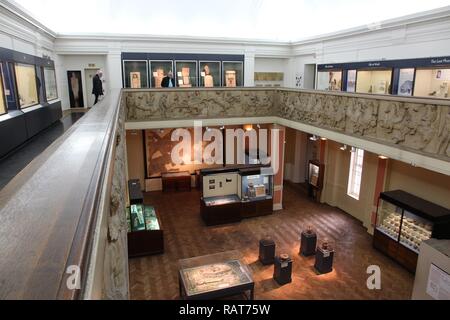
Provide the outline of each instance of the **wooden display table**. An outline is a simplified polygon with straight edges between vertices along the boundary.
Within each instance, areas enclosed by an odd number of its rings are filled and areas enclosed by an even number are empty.
[[[162,183],[163,191],[191,191],[191,174],[187,171],[181,171],[179,172],[166,172],[161,175],[162,179]]]

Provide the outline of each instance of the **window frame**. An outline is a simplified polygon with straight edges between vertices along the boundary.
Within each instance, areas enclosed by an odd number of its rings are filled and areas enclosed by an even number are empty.
[[[364,161],[364,150],[357,148],[352,148],[350,163],[348,178],[347,195],[351,197],[356,200],[360,200],[360,193],[361,189]]]

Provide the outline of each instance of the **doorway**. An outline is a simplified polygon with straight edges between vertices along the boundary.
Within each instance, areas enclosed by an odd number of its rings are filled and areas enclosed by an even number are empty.
[[[85,94],[87,107],[90,108],[94,105],[95,100],[95,96],[92,94],[93,84],[93,77],[97,74],[98,70],[101,70],[98,68],[91,68],[89,69],[85,69],[85,80],[86,84],[85,86],[86,90]]]
[[[308,89],[312,90],[315,89],[315,80],[316,68],[316,64],[305,64],[304,69],[304,89]]]

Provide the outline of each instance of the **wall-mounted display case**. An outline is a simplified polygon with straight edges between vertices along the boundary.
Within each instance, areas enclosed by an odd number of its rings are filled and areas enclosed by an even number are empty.
[[[229,61],[223,61],[222,64],[222,80],[223,86],[228,87],[244,86],[243,85],[243,76],[244,78],[243,69],[243,63],[238,61],[233,61],[235,62]]]
[[[387,70],[358,70],[357,74],[356,91],[358,93],[388,94],[390,94],[391,90],[392,69]]]
[[[58,98],[58,95],[56,81],[56,77],[55,70],[50,68],[43,68],[44,75],[45,87],[46,100],[49,101],[54,100]]]
[[[137,61],[139,60],[134,61],[124,60],[123,62],[124,82],[125,88],[148,88],[148,62],[144,60],[145,61]]]
[[[0,115],[6,113],[7,109],[6,104],[6,100],[4,88],[3,75],[1,64],[0,65]]]
[[[347,76],[346,91],[354,93],[356,90],[357,71],[358,70],[348,70],[347,72]]]
[[[373,246],[393,258],[412,272],[414,272],[417,264],[418,253],[422,242],[431,238],[446,239],[450,239],[450,210],[437,205],[400,190],[381,193],[378,204]]]
[[[37,83],[36,70],[34,65],[23,64],[21,63],[15,63],[15,71],[17,90],[19,100],[20,108],[26,108],[35,105],[39,103],[38,98]]]
[[[424,97],[445,98],[450,98],[450,68],[430,68],[426,69],[417,69],[414,87],[414,96]]]
[[[308,163],[308,182],[309,196],[316,199],[318,202],[320,199],[321,192],[323,188],[325,165],[317,160],[310,160]]]
[[[264,215],[271,214],[273,210],[273,175],[264,173],[261,169],[261,165],[249,165],[249,166],[217,168],[200,170],[200,174],[202,182],[202,196],[200,200],[201,214],[203,219],[207,225],[212,225],[230,223],[239,221],[243,218],[247,218]]]
[[[154,207],[141,204],[132,204],[127,212],[128,234],[128,251],[129,257],[134,257],[160,253],[164,252],[163,228]]]
[[[413,68],[404,68],[399,70],[398,90],[397,94],[401,96],[412,96],[413,94],[414,81],[415,73],[415,69]]]
[[[342,90],[342,70],[331,70],[327,71],[324,71],[318,72],[317,89],[318,90],[340,91]]]
[[[176,71],[176,83],[178,87],[187,88],[192,87],[196,87],[198,78],[197,75],[197,61],[175,61]]]
[[[221,87],[221,65],[220,61],[199,61],[199,72],[200,76],[199,81],[199,87]]]
[[[167,76],[169,72],[173,72],[174,68],[173,67],[173,62],[169,60],[151,60],[150,63],[150,73],[152,81],[151,82],[151,87],[154,88],[159,88],[163,87],[161,85],[163,78]]]

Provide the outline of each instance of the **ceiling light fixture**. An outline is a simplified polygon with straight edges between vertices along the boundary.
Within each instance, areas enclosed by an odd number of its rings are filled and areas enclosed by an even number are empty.
[[[387,156],[379,155],[379,158],[383,160],[385,160],[389,159]]]
[[[345,144],[341,146],[340,149],[341,150],[343,151],[347,150],[347,145]]]
[[[318,136],[314,135],[312,135],[309,139],[312,141],[316,141],[320,138]]]

